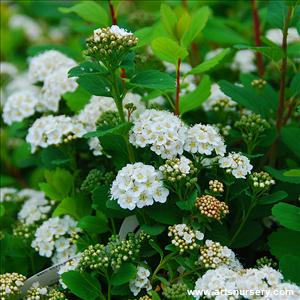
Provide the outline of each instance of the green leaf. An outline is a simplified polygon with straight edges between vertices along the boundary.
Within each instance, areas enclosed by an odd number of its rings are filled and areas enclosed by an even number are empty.
[[[147,293],[151,296],[151,298],[154,300],[161,300],[160,296],[159,295],[156,291],[152,290]]]
[[[105,9],[100,6],[100,5],[93,1],[82,1],[69,8],[67,8],[63,7],[59,9],[60,12],[65,13],[75,13],[79,16],[86,21],[91,22],[98,24],[102,26],[107,26],[108,24],[108,16]]]
[[[113,274],[111,278],[111,282],[113,285],[118,286],[127,283],[131,280],[135,278],[137,270],[135,266],[131,263],[123,263],[120,268]]]
[[[210,93],[211,85],[210,79],[206,74],[202,79],[200,83],[194,91],[186,95],[180,97],[179,107],[180,113],[180,114],[184,114],[184,113],[200,107],[203,102],[209,97]]]
[[[258,94],[251,88],[238,86],[224,80],[222,80],[218,83],[223,93],[232,98],[232,100],[256,113],[260,114],[264,117],[268,117],[270,115],[272,108],[272,104],[269,102],[273,99],[267,99],[263,97]]]
[[[269,236],[268,241],[270,249],[270,252],[279,259],[285,255],[292,255],[299,256],[300,250],[300,244],[299,242],[300,238],[300,234],[299,232],[281,228],[278,231],[274,232]]]
[[[169,6],[163,3],[161,6],[160,10],[160,14],[162,23],[163,24],[166,31],[172,36],[174,36],[175,32],[175,28],[177,23],[177,16]]]
[[[143,224],[141,227],[142,230],[146,233],[152,235],[158,235],[162,233],[165,229],[166,227],[162,225],[151,225]]]
[[[270,204],[275,203],[284,199],[289,195],[284,191],[278,191],[274,193],[263,197],[259,199],[258,203],[261,205],[266,205]]]
[[[144,210],[148,215],[148,216],[154,220],[163,224],[172,225],[178,223],[180,219],[180,212],[177,207],[173,204],[169,204],[168,209],[166,209],[165,204],[156,204],[149,207],[144,208]]]
[[[194,39],[198,36],[205,26],[209,17],[211,13],[209,7],[205,6],[203,6],[193,15],[188,29],[184,34],[181,40],[181,44],[186,47],[188,47]]]
[[[107,70],[101,65],[97,62],[91,61],[84,61],[84,62],[75,67],[71,68],[68,73],[69,77],[77,77],[94,74],[95,75],[103,75],[107,74]]]
[[[176,204],[181,210],[185,210],[190,211],[194,206],[194,204],[197,198],[198,193],[197,190],[194,190],[194,191],[186,201],[180,200],[177,201]]]
[[[106,216],[103,213],[101,214],[98,213],[97,216],[86,216],[80,219],[77,226],[83,229],[89,233],[94,234],[98,234],[103,233],[108,231],[108,220]]]
[[[45,173],[46,183],[40,183],[40,187],[41,189],[50,199],[55,200],[61,200],[69,196],[73,188],[73,177],[70,172],[64,169],[57,168],[55,171],[45,171]]]
[[[181,39],[186,33],[190,31],[190,29],[191,17],[187,11],[183,11],[176,25],[176,33],[177,39]]]
[[[294,97],[299,96],[300,94],[300,72],[298,72],[293,78],[291,82],[290,87],[291,96]]]
[[[84,108],[85,105],[89,102],[91,95],[86,91],[80,87],[73,92],[68,92],[66,93],[62,96],[64,100],[65,100],[67,105],[73,112],[77,113]]]
[[[284,175],[287,170],[277,170],[271,167],[265,167],[266,171],[271,174],[274,178],[281,181],[286,182],[297,184],[299,184],[300,183],[300,179],[299,176],[286,176]]]
[[[300,169],[293,169],[289,170],[283,173],[284,176],[292,176],[299,177],[300,175]]]
[[[278,47],[279,46],[265,47],[267,46],[258,47],[247,45],[235,45],[234,48],[240,50],[248,49],[256,51],[261,53],[265,56],[272,60],[277,61],[281,60],[283,58],[284,54],[282,48]]]
[[[96,278],[89,274],[76,271],[68,271],[70,272],[62,273],[61,277],[63,281],[67,286],[73,294],[85,300],[94,300],[98,298],[101,294],[101,288],[100,284]]]
[[[294,137],[300,137],[300,128],[286,127],[284,127],[281,132],[281,138],[283,142],[294,154],[300,158],[300,139]]]
[[[130,79],[130,84],[137,87],[153,89],[162,90],[171,90],[176,88],[175,78],[165,73],[155,70],[149,70],[147,71],[142,71],[133,76],[131,80]]]
[[[298,256],[290,255],[285,255],[280,259],[279,264],[279,268],[283,275],[286,281],[290,281],[297,284],[298,285],[300,285],[300,271],[299,273],[300,267],[300,258],[298,254]]]
[[[190,74],[200,74],[208,71],[212,69],[218,65],[218,64],[232,51],[228,48],[221,51],[221,52],[212,58],[208,60],[205,61],[194,68],[188,73]]]
[[[275,205],[272,209],[272,213],[273,215],[281,225],[289,229],[297,231],[300,231],[300,208],[290,204],[284,203],[280,203]]]
[[[111,95],[111,85],[109,81],[102,75],[90,74],[85,75],[81,76],[77,79],[77,83],[88,92],[93,95],[110,97]]]
[[[107,127],[102,127],[95,131],[91,132],[88,133],[83,136],[86,138],[96,137],[113,136],[122,136],[127,134],[132,126],[132,123],[126,122],[127,123],[122,123],[114,127],[109,126]]]
[[[288,10],[288,8],[286,4],[282,0],[279,0],[275,1],[269,1],[268,8],[267,22],[269,23],[270,27],[283,29],[285,20]]]
[[[169,38],[164,37],[161,37],[154,39],[151,44],[152,49],[155,55],[157,56],[164,61],[165,61],[169,62],[173,64],[177,64],[178,60],[179,59],[183,60],[188,54],[187,50],[176,42],[172,40]]]

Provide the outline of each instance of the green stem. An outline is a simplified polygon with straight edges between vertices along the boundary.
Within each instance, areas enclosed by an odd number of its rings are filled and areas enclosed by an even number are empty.
[[[125,122],[125,116],[123,108],[122,99],[119,88],[117,79],[116,74],[115,75],[116,70],[112,70],[112,93],[115,103],[117,107],[120,118],[122,122]]]
[[[177,256],[177,253],[170,253],[170,254],[163,258],[158,265],[153,273],[152,278],[151,276],[151,281],[152,283],[156,276],[156,275],[165,264]]]

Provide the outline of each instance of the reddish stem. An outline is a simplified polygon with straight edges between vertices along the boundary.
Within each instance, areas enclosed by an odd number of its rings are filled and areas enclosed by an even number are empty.
[[[257,9],[257,4],[256,0],[252,0],[252,14],[254,27],[255,41],[256,46],[261,46],[260,33],[260,22]],[[258,72],[260,77],[263,77],[264,73],[264,68],[262,55],[260,52],[256,52],[256,57]]]
[[[123,68],[121,68],[121,72],[120,76],[122,80],[122,82],[123,88],[125,85],[125,80],[124,80],[126,77],[126,70]]]
[[[109,2],[109,6],[112,20],[112,25],[116,25],[117,23],[116,13],[115,12],[114,7],[111,0],[107,1]]]
[[[176,92],[175,109],[175,114],[178,115],[179,115],[179,106],[180,90],[180,70],[181,58],[179,58],[177,62],[176,77]]]

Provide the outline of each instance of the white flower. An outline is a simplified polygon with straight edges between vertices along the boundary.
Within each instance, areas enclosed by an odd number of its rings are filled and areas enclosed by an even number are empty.
[[[12,77],[13,76],[17,75],[18,71],[16,67],[12,64],[8,62],[5,62],[1,61],[0,64],[0,74],[6,74]]]
[[[242,155],[239,153],[231,152],[225,157],[221,157],[219,160],[219,166],[222,168],[226,169],[226,173],[230,173],[236,178],[243,178],[245,179],[247,174],[250,174],[253,167],[250,163],[250,160],[246,157]]]
[[[25,15],[14,15],[10,18],[9,23],[9,27],[15,29],[22,29],[24,32],[27,38],[32,41],[36,41],[40,39],[42,35],[42,33],[41,26],[32,19]]]
[[[3,119],[5,123],[10,125],[14,122],[19,122],[26,118],[31,116],[35,113],[35,109],[39,101],[40,96],[38,88],[32,88],[30,89],[16,92],[10,95],[7,99],[4,105],[3,112]]]
[[[148,278],[150,275],[150,271],[147,269],[141,266],[138,266],[137,269],[137,274],[135,279],[130,281],[129,284],[130,289],[134,296],[137,296],[142,289],[146,289],[147,291],[151,289],[152,289],[149,278]]]
[[[205,60],[209,60],[211,59],[220,53],[225,49],[222,48],[219,48],[212,50],[206,53],[204,61]]]
[[[235,55],[233,61],[231,65],[231,69],[235,71],[238,71],[242,73],[250,73],[256,71],[255,58],[255,52],[251,50],[239,50]]]
[[[197,230],[195,232],[195,236],[197,240],[203,240],[204,236],[205,235],[201,232]]]
[[[28,197],[18,214],[18,219],[24,223],[29,225],[34,223],[45,218],[50,211],[52,207],[49,201],[45,198],[44,193],[38,192],[34,193]]]
[[[78,255],[65,263],[61,265],[58,271],[58,274],[61,276],[63,273],[71,271],[76,269],[80,260],[81,253],[78,253]],[[59,282],[62,287],[62,288],[67,289],[67,287],[64,283],[60,277]]]
[[[121,28],[116,25],[112,25],[109,30],[109,31],[117,37],[122,38],[122,37],[132,35],[132,33],[131,32],[126,30],[126,29]],[[102,28],[97,28],[99,29],[94,30],[94,40],[95,42],[99,41],[102,33]]]
[[[211,94],[207,100],[203,103],[203,109],[206,111],[220,111],[218,110],[223,109],[226,111],[234,111],[237,105],[236,102],[232,101],[230,97],[226,96],[221,90],[218,84],[214,83],[211,87]]]
[[[1,188],[0,189],[0,203],[6,202],[10,202],[10,201],[14,200],[17,195],[17,190],[14,188],[7,187],[3,187]]]
[[[272,28],[267,31],[266,34],[267,39],[280,46],[282,44],[283,36],[282,30],[278,28]],[[287,44],[295,43],[300,41],[300,37],[296,28],[288,28]]]
[[[48,75],[52,75],[53,73],[61,68],[67,68],[71,69],[72,67],[76,66],[76,62],[72,59],[69,58],[65,55],[55,50],[49,50],[31,58],[29,61],[29,77],[35,82],[40,81],[44,81]]]
[[[171,158],[183,153],[183,146],[187,128],[179,118],[170,112],[151,109],[144,112],[135,120],[134,125],[130,133],[130,141],[134,146],[143,148],[149,145],[151,150],[163,158]]]
[[[73,77],[71,78],[68,77],[68,72],[71,67],[62,67],[56,70],[55,70],[46,76],[44,80],[44,84],[42,88],[42,93],[38,109],[40,111],[52,111],[57,112],[59,107],[59,103],[61,96],[67,92],[71,92],[75,91],[78,85],[76,82],[76,78]]]
[[[197,153],[201,154],[210,155],[215,151],[215,153],[222,156],[226,153],[226,147],[224,143],[223,139],[218,130],[214,127],[210,125],[197,124],[192,127],[188,129],[184,146],[184,150],[194,154]]]
[[[143,164],[139,162],[134,164],[129,164],[124,167],[118,172],[117,176],[112,184],[111,191],[112,199],[117,200],[119,205],[123,208],[132,210],[137,207],[140,208],[151,205],[155,202],[159,202],[162,203],[166,202],[169,191],[163,187],[163,183],[161,179],[161,175],[160,171],[156,171],[153,166]]]
[[[48,116],[42,117],[36,120],[30,128],[26,137],[26,141],[31,144],[32,153],[34,153],[38,147],[46,148],[51,145],[57,145],[61,143],[75,138],[79,138],[83,136],[86,132],[82,124],[78,122],[75,118],[68,117],[63,115],[59,116],[54,116],[50,115]]]
[[[65,261],[76,254],[76,246],[71,236],[75,233],[81,230],[78,228],[74,229],[74,224],[77,225],[76,221],[69,216],[64,216],[63,218],[53,217],[43,222],[41,226],[38,227],[35,233],[35,237],[32,242],[31,246],[38,251],[41,256],[52,257],[53,263],[59,263]]]

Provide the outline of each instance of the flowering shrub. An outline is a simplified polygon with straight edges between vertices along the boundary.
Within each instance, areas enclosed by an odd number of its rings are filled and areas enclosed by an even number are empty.
[[[300,299],[300,167],[300,87],[299,65],[300,59],[300,7],[296,1],[198,1],[109,1],[55,1],[1,2],[1,35],[5,41],[1,45],[1,129],[0,244],[1,252],[0,299],[94,300],[235,299]]]

